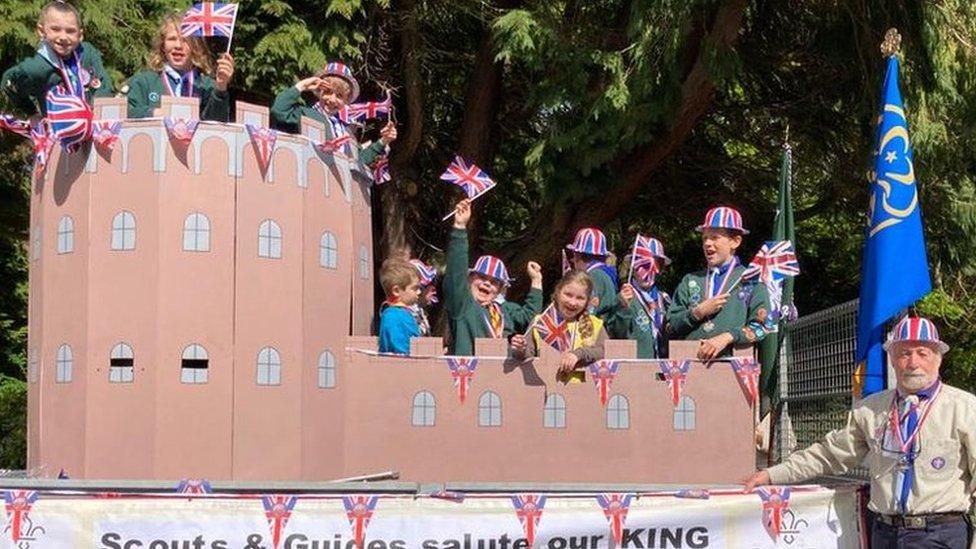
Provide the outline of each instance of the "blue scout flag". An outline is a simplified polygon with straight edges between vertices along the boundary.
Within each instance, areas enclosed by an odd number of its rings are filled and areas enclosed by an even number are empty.
[[[927,261],[913,160],[906,119],[898,83],[899,65],[897,56],[891,55],[888,59],[883,91],[881,116],[877,134],[874,168],[871,174],[870,222],[867,231],[863,257],[855,357],[855,363],[867,362],[864,368],[862,397],[884,389],[884,366],[882,346],[886,322],[929,292],[931,284]]]

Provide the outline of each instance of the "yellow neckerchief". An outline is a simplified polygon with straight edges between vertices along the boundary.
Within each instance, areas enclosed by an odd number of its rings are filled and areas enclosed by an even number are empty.
[[[504,331],[504,322],[501,307],[498,303],[493,301],[485,307],[486,322],[488,326],[491,338],[499,338],[503,337]]]

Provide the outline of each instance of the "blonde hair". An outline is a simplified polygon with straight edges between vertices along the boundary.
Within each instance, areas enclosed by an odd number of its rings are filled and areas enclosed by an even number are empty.
[[[174,12],[163,16],[156,34],[153,39],[152,49],[148,57],[148,67],[155,71],[162,71],[166,61],[164,51],[165,40],[168,29],[172,26],[179,32],[182,21],[182,16]],[[198,37],[182,37],[187,43],[189,51],[189,58],[193,66],[205,74],[212,75],[213,71],[213,61],[204,41]]]
[[[419,275],[414,266],[407,261],[397,258],[389,258],[383,262],[380,271],[380,282],[385,294],[388,298],[392,296],[393,287],[398,286],[401,290],[406,288],[413,280],[419,280]]]
[[[583,270],[573,270],[567,271],[556,285],[551,296],[551,302],[556,303],[560,292],[567,284],[576,283],[582,285],[586,289],[587,301],[587,307],[593,294],[594,286],[591,277]],[[583,312],[578,319],[578,332],[580,337],[585,340],[593,336],[594,330],[593,323],[587,308]]]
[[[76,7],[62,0],[54,0],[48,2],[42,7],[38,19],[38,26],[43,26],[45,22],[48,12],[53,10],[62,13],[70,13],[74,15],[79,29],[83,29],[82,18],[80,12]]]
[[[325,69],[322,69],[314,75],[320,78],[326,83],[334,87],[338,93],[343,96],[344,100],[348,101],[352,93],[352,86],[346,79],[335,75],[326,75]]]

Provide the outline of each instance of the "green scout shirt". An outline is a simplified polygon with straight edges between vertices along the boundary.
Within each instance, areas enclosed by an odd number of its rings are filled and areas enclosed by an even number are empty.
[[[443,284],[443,289],[451,337],[449,352],[454,355],[469,356],[474,354],[474,338],[492,337],[488,328],[486,309],[480,306],[471,294],[468,282],[469,254],[467,231],[462,229],[453,229],[450,234],[447,252],[447,260]],[[508,301],[501,304],[504,325],[503,332],[504,338],[516,332],[523,332],[535,316],[541,312],[543,298],[541,289],[532,288],[526,297],[525,304],[521,305]]]
[[[159,108],[162,95],[168,95],[162,79],[163,75],[157,71],[145,70],[131,77],[128,82],[128,118],[146,118],[152,116],[154,109]],[[200,119],[227,122],[229,118],[230,106],[230,98],[227,90],[220,91],[216,88],[214,79],[207,75],[198,72],[193,84],[193,96],[199,98],[200,108]]]
[[[655,335],[651,318],[635,296],[626,308],[618,301],[616,306],[607,318],[606,325],[608,333],[615,339],[622,339],[635,340],[637,344],[637,358],[647,359],[654,358],[665,358],[667,346],[667,338],[665,333],[658,334],[661,340],[659,344]],[[665,309],[671,301],[667,293],[661,292]]]
[[[302,115],[324,124],[327,134],[326,139],[330,140],[335,138],[330,122],[321,112],[307,105],[302,98],[301,93],[296,87],[292,86],[278,93],[270,110],[272,125],[275,129],[289,133],[300,134],[300,124]],[[359,150],[359,161],[366,165],[371,165],[385,154],[385,145],[378,140],[368,146]]]
[[[48,90],[63,83],[63,77],[54,65],[41,53],[46,47],[43,45],[34,56],[23,60],[3,73],[0,79],[0,86],[14,109],[27,116],[37,114],[46,115],[46,97]],[[85,99],[90,105],[94,97],[109,97],[113,95],[111,78],[104,68],[100,52],[88,42],[82,42],[76,49],[80,57],[80,66],[90,73],[91,78],[85,88]]]
[[[715,316],[698,321],[693,317],[691,311],[696,305],[704,300],[706,295],[707,269],[684,275],[674,294],[672,303],[668,310],[666,323],[669,338],[686,340],[705,339],[724,333],[733,334],[735,344],[746,344],[761,341],[772,326],[772,321],[769,315],[769,301],[767,289],[761,284],[743,281],[734,287],[725,305]],[[740,278],[746,268],[738,264],[728,280],[734,281]],[[731,352],[731,346],[725,350]]]
[[[591,309],[591,314],[597,316],[606,321],[618,304],[617,294],[614,283],[606,272],[599,267],[594,265],[588,268],[587,274],[589,275],[593,283],[593,297],[598,299],[597,305]]]

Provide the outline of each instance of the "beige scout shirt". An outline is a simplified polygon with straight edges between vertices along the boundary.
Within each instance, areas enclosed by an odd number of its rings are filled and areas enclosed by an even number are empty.
[[[965,391],[943,384],[941,392],[935,399],[932,410],[920,431],[914,468],[915,478],[907,504],[908,514],[915,515],[968,510],[976,484],[976,396]],[[788,484],[827,474],[840,474],[863,462],[869,471],[871,483],[869,509],[884,514],[899,514],[894,494],[899,460],[894,452],[884,450],[897,448],[889,438],[882,449],[882,437],[888,429],[892,401],[896,391],[888,390],[870,396],[855,404],[845,427],[828,433],[823,440],[788,456],[782,463],[770,468],[768,472],[773,484]]]

